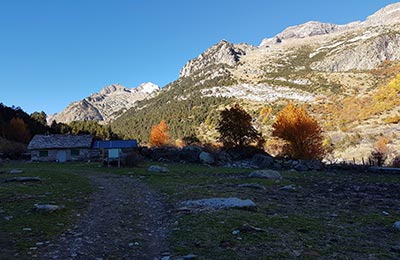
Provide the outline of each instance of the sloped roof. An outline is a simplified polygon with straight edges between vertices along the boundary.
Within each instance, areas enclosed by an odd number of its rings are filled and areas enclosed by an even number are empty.
[[[38,149],[56,149],[77,148],[90,148],[92,144],[93,138],[91,135],[35,135],[29,144],[28,147],[29,150]]]
[[[93,144],[92,148],[98,149],[102,148],[103,149],[112,149],[129,148],[133,148],[137,147],[137,141],[135,140],[112,140],[110,141],[95,141]]]

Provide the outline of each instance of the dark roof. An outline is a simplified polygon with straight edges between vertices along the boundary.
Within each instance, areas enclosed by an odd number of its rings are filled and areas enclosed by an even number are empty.
[[[90,148],[92,144],[93,138],[91,135],[35,135],[29,144],[28,147],[29,150],[40,149],[60,149],[65,148],[63,149],[70,148]]]
[[[102,148],[103,149],[110,149],[129,148],[134,148],[138,146],[136,140],[113,140],[109,141],[95,141],[93,144],[92,148],[98,149]]]

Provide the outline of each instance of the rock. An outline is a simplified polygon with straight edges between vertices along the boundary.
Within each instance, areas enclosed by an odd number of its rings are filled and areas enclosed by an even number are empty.
[[[149,166],[148,171],[150,172],[165,173],[169,172],[169,169],[166,167],[155,165],[151,165],[153,166]]]
[[[281,187],[280,190],[291,191],[296,191],[297,190],[295,186],[293,185],[288,185]]]
[[[62,206],[57,205],[47,204],[35,204],[34,206],[34,210],[41,213],[51,213],[65,208],[65,207],[61,205]]]
[[[225,151],[223,151],[216,154],[216,159],[218,162],[225,163],[233,161],[232,160],[232,156],[231,158],[230,154]]]
[[[189,254],[182,257],[184,259],[196,259],[198,256],[194,254]]]
[[[8,178],[3,181],[5,182],[37,182],[42,180],[38,177],[14,177],[12,178]]]
[[[215,158],[213,154],[206,152],[201,152],[199,156],[199,158],[202,163],[209,164],[211,165],[215,163]]]
[[[32,231],[32,228],[24,228],[21,230],[26,231]]]
[[[396,221],[393,226],[394,228],[400,231],[400,221]]]
[[[233,230],[232,233],[232,235],[238,235],[240,232],[240,230]]]
[[[277,171],[273,170],[258,170],[250,173],[248,177],[251,178],[260,178],[273,179],[277,180],[278,179],[282,179],[282,178],[281,174]]]
[[[308,166],[303,162],[301,161],[299,161],[294,167],[295,170],[300,171],[305,171],[309,170]]]
[[[23,170],[17,169],[13,169],[8,172],[10,174],[20,174],[24,172]]]
[[[256,205],[252,200],[248,199],[243,200],[235,197],[231,197],[229,198],[211,198],[207,199],[191,200],[185,201],[180,203],[180,207],[182,207],[188,209],[214,209],[216,210],[228,208],[254,208],[257,206]]]
[[[199,162],[199,156],[202,151],[202,148],[198,146],[190,145],[192,146],[187,146],[182,149],[179,156],[181,160],[188,162],[194,163]]]
[[[180,151],[178,148],[172,147],[164,147],[160,148],[156,148],[152,149],[151,155],[151,159],[155,161],[169,161],[176,162],[180,160]]]
[[[238,185],[240,187],[250,188],[259,189],[266,190],[266,187],[262,185],[255,183],[247,183]]]
[[[259,168],[265,168],[273,166],[274,162],[274,159],[270,156],[265,155],[261,154],[255,154],[252,159],[252,163]]]
[[[165,256],[160,259],[161,260],[170,260],[170,256]]]

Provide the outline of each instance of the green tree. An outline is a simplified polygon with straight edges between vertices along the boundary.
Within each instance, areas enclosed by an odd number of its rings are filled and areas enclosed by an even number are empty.
[[[252,125],[252,118],[239,104],[235,104],[232,108],[227,108],[220,113],[220,118],[216,130],[220,133],[219,141],[223,143],[225,147],[236,147],[247,146],[254,142],[258,142],[262,140],[261,135]]]

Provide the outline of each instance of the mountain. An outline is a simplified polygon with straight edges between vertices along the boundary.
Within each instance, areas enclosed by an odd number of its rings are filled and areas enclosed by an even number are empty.
[[[139,85],[138,87],[129,89],[118,84],[114,84],[104,87],[99,93],[95,93],[81,100],[73,102],[69,106],[59,113],[50,115],[47,120],[50,125],[53,120],[60,123],[69,123],[73,121],[85,121],[90,120],[97,121],[100,123],[108,123],[115,119],[120,115],[136,105],[138,101],[155,96],[159,93],[160,87],[150,82]]]
[[[311,113],[318,119],[325,130],[328,139],[335,146],[335,156],[350,159],[357,154],[358,158],[368,156],[377,136],[387,136],[393,149],[400,148],[400,141],[391,134],[399,131],[398,124],[388,123],[399,115],[400,100],[398,96],[400,87],[392,87],[397,85],[396,77],[400,71],[400,2],[383,8],[362,21],[357,21],[343,25],[338,25],[313,21],[290,27],[273,37],[263,39],[258,47],[244,43],[236,44],[223,40],[207,49],[204,53],[186,63],[180,72],[179,78],[162,89],[159,95],[139,102],[133,107],[112,123],[113,130],[126,137],[136,138],[146,143],[151,126],[164,118],[169,125],[172,139],[178,139],[187,136],[195,135],[205,142],[214,142],[217,135],[215,129],[219,113],[226,105],[239,102],[252,114],[255,124],[268,140],[274,115],[288,101],[306,105]],[[262,117],[260,113],[264,107],[272,108],[272,117],[268,119]]]

